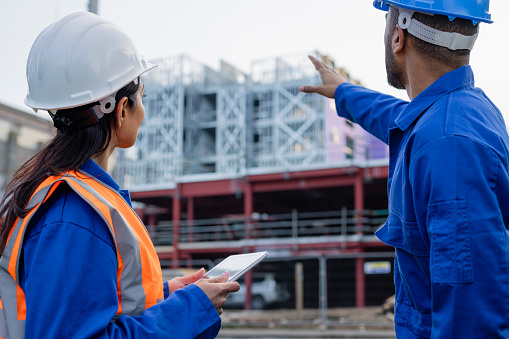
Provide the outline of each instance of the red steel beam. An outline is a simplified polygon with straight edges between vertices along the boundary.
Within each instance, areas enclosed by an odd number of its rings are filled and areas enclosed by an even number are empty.
[[[319,188],[345,186],[350,186],[354,184],[354,177],[346,176],[339,177],[316,177],[303,179],[275,181],[253,182],[253,192],[268,192],[290,190],[295,190]]]
[[[230,195],[235,193],[239,189],[239,185],[238,181],[234,180],[219,180],[215,181],[198,182],[184,183],[181,184],[181,195],[184,197],[202,197],[224,195]]]
[[[286,175],[281,173],[253,176],[248,176],[248,182],[252,183],[252,188],[253,192],[268,192],[284,190],[293,190],[329,187],[344,186],[354,185],[355,176],[346,175],[344,171],[332,169],[334,170],[321,170],[305,172],[296,172]],[[181,195],[184,197],[200,197],[226,195],[235,194],[240,188],[242,184],[237,180],[219,180],[217,181],[186,183],[181,183]],[[352,172],[359,173],[352,170]]]
[[[317,170],[277,173],[258,175],[251,175],[246,177],[247,181],[253,184],[253,192],[268,192],[282,190],[293,190],[354,185],[356,178],[360,172],[364,171],[366,175],[376,179],[388,177],[388,166],[382,166],[363,169],[355,167],[325,169]],[[212,181],[180,183],[180,195],[183,197],[201,197],[227,195],[235,194],[240,188],[242,184],[239,180],[218,180]],[[167,197],[173,197],[175,189],[168,189],[166,190],[157,190],[134,192],[130,192],[133,200],[148,198]]]
[[[364,258],[356,258],[356,264],[355,268],[356,276],[356,306],[360,308],[365,306],[365,286],[364,263]],[[364,209],[364,171],[362,171],[355,177],[354,192],[354,209],[360,211]],[[362,224],[355,225],[361,230],[355,233],[362,235]]]
[[[142,199],[147,198],[168,197],[169,197],[173,196],[175,189],[169,189],[165,190],[156,190],[148,191],[130,192],[130,193],[132,200]]]
[[[250,182],[265,181],[276,181],[294,179],[309,178],[327,176],[341,176],[354,175],[359,172],[359,167],[348,167],[344,168],[338,168],[324,169],[304,171],[288,172],[280,173],[275,173],[259,175],[251,175],[247,177]]]
[[[187,200],[187,210],[186,208],[187,214],[187,228],[188,232],[187,239],[188,243],[193,241],[193,231],[194,211],[194,198],[192,197],[188,197]]]
[[[356,274],[356,307],[360,308],[365,306],[365,284],[364,265],[365,259],[363,258],[356,258],[356,266],[355,270]]]
[[[251,184],[248,182],[243,184],[244,200],[244,215],[246,219],[245,228],[246,226],[246,239],[251,239],[251,229],[252,225],[250,221],[251,216],[254,210],[253,189]],[[252,272],[249,270],[244,276],[245,291],[245,295],[244,310],[251,310],[252,297],[251,293],[252,277]]]
[[[388,166],[378,166],[380,167],[375,167],[365,168],[366,175],[369,175],[371,178],[376,179],[381,179],[385,178],[386,179],[388,178],[389,170]]]

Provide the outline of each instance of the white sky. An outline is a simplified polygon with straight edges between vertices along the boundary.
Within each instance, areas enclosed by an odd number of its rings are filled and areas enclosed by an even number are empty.
[[[332,57],[338,66],[346,68],[354,78],[361,80],[367,87],[407,99],[406,92],[392,89],[386,83],[383,45],[384,13],[373,8],[371,0],[172,0],[99,0],[99,14],[120,26],[128,33],[148,60],[156,58],[184,53],[196,60],[217,69],[221,58],[249,74],[252,61],[280,55],[284,56],[317,50]],[[27,88],[25,74],[25,64],[32,43],[43,28],[71,12],[88,9],[88,0],[3,0],[0,9],[0,77],[3,81],[0,87],[0,102],[29,111],[23,102]],[[477,86],[482,88],[500,109],[509,124],[509,102],[507,94],[509,74],[509,0],[491,0],[490,9],[494,25],[482,24],[480,36],[471,55],[471,64],[475,72]]]

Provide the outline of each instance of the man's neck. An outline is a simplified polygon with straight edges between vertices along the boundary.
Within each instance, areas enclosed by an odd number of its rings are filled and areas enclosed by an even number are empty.
[[[456,68],[442,64],[438,62],[430,62],[417,57],[413,58],[407,58],[406,69],[407,81],[405,87],[409,98],[412,100],[416,97],[423,91],[430,86],[443,75],[464,65],[460,65]]]

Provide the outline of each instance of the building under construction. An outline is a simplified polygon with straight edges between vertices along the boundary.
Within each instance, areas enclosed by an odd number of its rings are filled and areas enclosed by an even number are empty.
[[[11,179],[16,170],[39,150],[45,142],[53,136],[55,132],[51,121],[30,113],[21,110],[2,103],[0,103],[0,196],[3,197],[7,184]]]
[[[129,189],[137,211],[149,230],[163,264],[169,267],[195,267],[210,266],[211,261],[231,254],[267,250],[270,256],[256,270],[275,272],[292,288],[295,264],[300,261],[304,266],[304,307],[360,306],[378,304],[393,293],[392,270],[394,251],[377,240],[373,233],[384,222],[387,215],[386,183],[388,175],[388,147],[351,122],[337,116],[333,101],[316,94],[303,94],[297,89],[304,84],[319,84],[321,79],[305,54],[295,56],[270,58],[253,62],[248,74],[223,61],[218,71],[182,55],[154,61],[160,66],[144,78],[147,96],[145,100],[146,118],[140,129],[136,146],[118,153],[114,174],[120,185]],[[333,68],[333,62],[315,52],[315,57],[321,57]],[[347,72],[336,69],[352,82]],[[248,287],[252,276],[246,275]]]

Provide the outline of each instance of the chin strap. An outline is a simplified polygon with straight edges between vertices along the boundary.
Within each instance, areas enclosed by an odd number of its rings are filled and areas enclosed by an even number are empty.
[[[418,38],[429,43],[447,48],[451,50],[456,50],[463,49],[472,50],[478,35],[478,33],[471,36],[466,36],[459,33],[451,32],[443,32],[423,24],[415,19],[412,19],[413,11],[398,7],[399,12],[398,25],[402,29],[406,29],[409,33]]]

